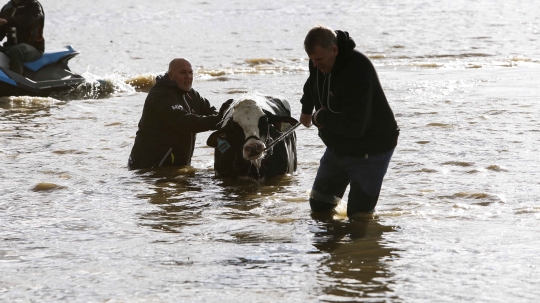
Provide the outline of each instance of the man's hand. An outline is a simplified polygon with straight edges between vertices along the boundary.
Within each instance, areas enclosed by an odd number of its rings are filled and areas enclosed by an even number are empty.
[[[301,113],[300,118],[300,123],[302,124],[306,127],[310,127],[312,125],[311,120],[312,116],[311,114],[307,114]]]
[[[0,26],[1,26],[8,23],[9,22],[5,19],[0,18]]]

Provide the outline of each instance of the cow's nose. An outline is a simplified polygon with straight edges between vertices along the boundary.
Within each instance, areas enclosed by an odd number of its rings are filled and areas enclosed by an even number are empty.
[[[252,144],[246,145],[245,144],[244,149],[246,156],[247,154],[249,158],[257,156],[261,154],[263,150],[263,148],[262,144],[258,144],[254,143],[256,144]]]
[[[251,145],[249,145],[245,146],[245,151],[249,154],[251,155],[252,154],[257,152],[257,145],[253,144]]]

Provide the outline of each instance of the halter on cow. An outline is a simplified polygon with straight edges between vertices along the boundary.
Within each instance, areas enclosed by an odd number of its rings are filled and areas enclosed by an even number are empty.
[[[207,141],[208,145],[215,148],[215,159],[214,168],[217,176],[228,178],[245,177],[258,180],[271,178],[278,175],[282,175],[295,172],[297,165],[296,142],[296,136],[294,132],[284,138],[266,151],[266,146],[272,144],[274,139],[278,138],[286,131],[300,122],[291,117],[290,107],[287,101],[276,98],[257,96],[249,96],[232,102],[219,125],[219,130],[211,134]]]

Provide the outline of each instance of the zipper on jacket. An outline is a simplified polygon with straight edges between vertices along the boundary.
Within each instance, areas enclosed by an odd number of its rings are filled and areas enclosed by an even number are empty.
[[[17,37],[17,31],[16,27],[11,27],[11,31],[13,42],[13,46],[18,44]],[[12,16],[10,17],[14,17],[17,11],[17,7],[15,7],[14,6]]]
[[[188,163],[190,166],[191,162],[191,158],[193,157],[193,155],[195,144],[195,133],[189,133],[190,135],[190,145],[191,143],[190,150],[190,163]],[[187,107],[188,111],[188,113],[195,114],[195,112],[192,112],[192,111],[187,100],[186,99],[185,95],[190,93],[188,91],[187,93],[183,95],[183,99]],[[191,97],[189,98],[193,100],[193,97],[189,96]]]
[[[192,113],[191,110],[191,109],[188,102],[187,101],[185,97],[186,94],[184,94],[183,97],[183,99],[187,107],[188,111],[188,113]]]

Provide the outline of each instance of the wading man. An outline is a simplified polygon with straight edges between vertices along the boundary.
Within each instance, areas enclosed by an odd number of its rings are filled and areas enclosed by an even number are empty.
[[[348,216],[361,212],[371,212],[375,209],[384,177],[398,140],[399,130],[392,111],[386,98],[373,65],[365,55],[354,49],[356,44],[346,31],[336,31],[324,26],[316,26],[309,31],[304,42],[304,47],[309,59],[309,77],[305,83],[301,100],[302,110],[300,121],[307,128],[313,123],[318,129],[320,137],[327,147],[320,164],[311,192],[310,205],[313,212],[322,212],[331,211],[342,197],[350,183],[347,212]]]
[[[43,37],[44,19],[44,12],[40,3],[36,0],[11,0],[4,6],[0,12],[0,41],[7,37],[7,41],[0,47],[0,51],[5,53],[10,58],[10,70],[22,75],[23,73],[23,63],[33,61],[39,59],[43,54],[45,47],[45,41]]]
[[[179,166],[190,165],[195,145],[196,133],[217,129],[216,124],[222,120],[223,110],[227,106],[222,104],[222,109],[218,115],[215,108],[210,106],[209,101],[192,88],[193,78],[193,71],[190,62],[182,58],[177,58],[170,62],[168,72],[156,78],[156,83],[151,89],[145,101],[134,144],[129,158],[128,165],[131,169],[149,168],[163,166]]]

